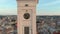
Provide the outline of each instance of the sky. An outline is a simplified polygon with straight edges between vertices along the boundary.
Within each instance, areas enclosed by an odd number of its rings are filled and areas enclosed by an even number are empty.
[[[36,11],[37,15],[60,15],[60,0],[39,0],[39,1],[36,7]],[[17,4],[16,0],[0,0],[0,15],[17,15]]]

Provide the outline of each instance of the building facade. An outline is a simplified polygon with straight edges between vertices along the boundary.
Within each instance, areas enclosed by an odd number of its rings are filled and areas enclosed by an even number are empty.
[[[18,34],[36,34],[36,6],[38,2],[37,1],[39,0],[17,0],[17,3],[18,7],[17,5],[18,15],[17,19],[18,23],[17,21],[18,25],[18,29],[17,27],[18,31]]]

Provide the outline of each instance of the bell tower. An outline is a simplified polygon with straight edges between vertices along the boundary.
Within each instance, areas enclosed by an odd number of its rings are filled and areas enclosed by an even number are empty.
[[[37,1],[39,0],[17,0],[17,8],[18,14],[17,19],[18,23],[17,21],[18,25],[18,29],[17,27],[18,31],[18,34],[36,34],[36,6],[38,2]]]

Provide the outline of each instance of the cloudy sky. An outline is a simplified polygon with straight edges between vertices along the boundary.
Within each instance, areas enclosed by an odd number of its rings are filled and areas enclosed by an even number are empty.
[[[39,2],[36,9],[37,11],[36,10],[37,14],[38,15],[60,15],[60,0],[39,0]],[[0,0],[0,15],[16,15],[17,13],[17,5],[16,0]]]

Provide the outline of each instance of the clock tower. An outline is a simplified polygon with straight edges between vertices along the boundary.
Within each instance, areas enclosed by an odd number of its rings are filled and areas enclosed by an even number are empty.
[[[36,6],[38,2],[37,1],[39,0],[17,0],[17,9],[18,13],[17,20],[18,25],[17,30],[18,28],[18,34],[36,34]]]

